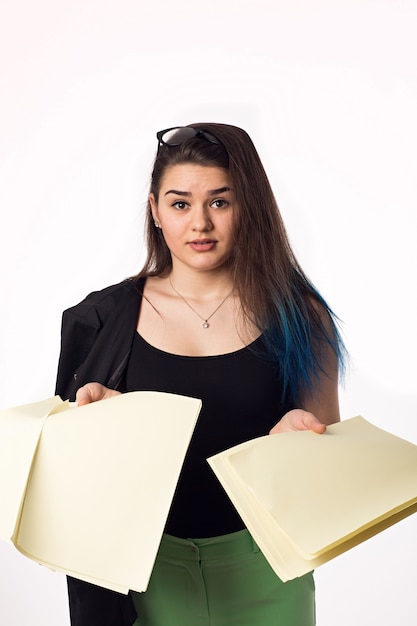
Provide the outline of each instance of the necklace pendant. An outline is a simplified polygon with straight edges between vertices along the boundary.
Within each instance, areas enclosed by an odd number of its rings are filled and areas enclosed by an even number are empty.
[[[169,274],[168,279],[173,290],[176,294],[193,312],[195,314],[203,321],[202,326],[204,329],[208,329],[209,325],[208,320],[212,318],[213,316],[233,293],[233,289],[227,294],[213,312],[205,319],[200,315],[184,297],[177,290],[172,283],[170,275]]]

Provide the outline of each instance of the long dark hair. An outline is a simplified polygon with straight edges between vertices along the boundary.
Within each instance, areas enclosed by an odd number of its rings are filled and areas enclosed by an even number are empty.
[[[293,253],[280,212],[264,168],[252,140],[243,129],[229,125],[213,123],[196,123],[189,125],[193,128],[207,131],[221,143],[213,143],[198,135],[174,147],[161,145],[156,156],[151,179],[150,192],[158,199],[162,177],[167,168],[179,164],[190,163],[227,169],[234,190],[236,211],[234,251],[230,263],[234,284],[246,316],[263,332],[270,359],[279,365],[285,392],[294,406],[319,380],[321,374],[327,372],[329,350],[337,357],[341,371],[343,369],[345,350],[337,325],[337,319],[323,298],[305,274]],[[162,276],[168,274],[172,266],[171,256],[160,229],[155,228],[150,205],[148,201],[146,220],[146,232],[148,256],[138,278],[146,276]]]

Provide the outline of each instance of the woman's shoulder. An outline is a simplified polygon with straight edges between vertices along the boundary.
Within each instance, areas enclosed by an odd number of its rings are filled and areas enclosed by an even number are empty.
[[[120,310],[128,309],[130,305],[133,307],[137,307],[141,299],[144,284],[144,280],[139,280],[132,278],[128,278],[116,284],[111,285],[89,293],[83,300],[63,312],[65,317],[73,316],[86,319],[90,318],[94,319],[108,315],[116,310]]]
[[[126,299],[139,299],[142,294],[144,284],[144,280],[139,280],[132,278],[127,278],[120,282],[92,292],[87,295],[82,302],[87,302],[93,304],[101,304],[110,303],[113,301],[118,302],[121,298]]]

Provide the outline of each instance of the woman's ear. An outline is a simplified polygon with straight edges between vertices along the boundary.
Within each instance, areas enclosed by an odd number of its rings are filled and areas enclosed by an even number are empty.
[[[151,209],[153,219],[156,227],[158,228],[162,227],[160,225],[158,207],[155,197],[155,196],[152,192],[149,196],[149,201]]]

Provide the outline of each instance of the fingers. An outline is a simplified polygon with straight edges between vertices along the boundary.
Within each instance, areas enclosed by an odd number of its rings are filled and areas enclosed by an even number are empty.
[[[293,409],[285,414],[277,424],[271,429],[270,434],[275,434],[283,432],[310,430],[318,434],[324,433],[326,429],[326,425],[322,423],[310,412],[299,409]]]
[[[326,425],[320,422],[313,414],[308,412],[304,412],[305,414],[303,421],[307,429],[311,430],[316,433],[320,434],[324,433],[326,429]]]
[[[119,395],[120,392],[110,389],[104,386],[99,383],[88,383],[79,389],[76,394],[76,401],[80,407],[81,406],[117,395]]]

